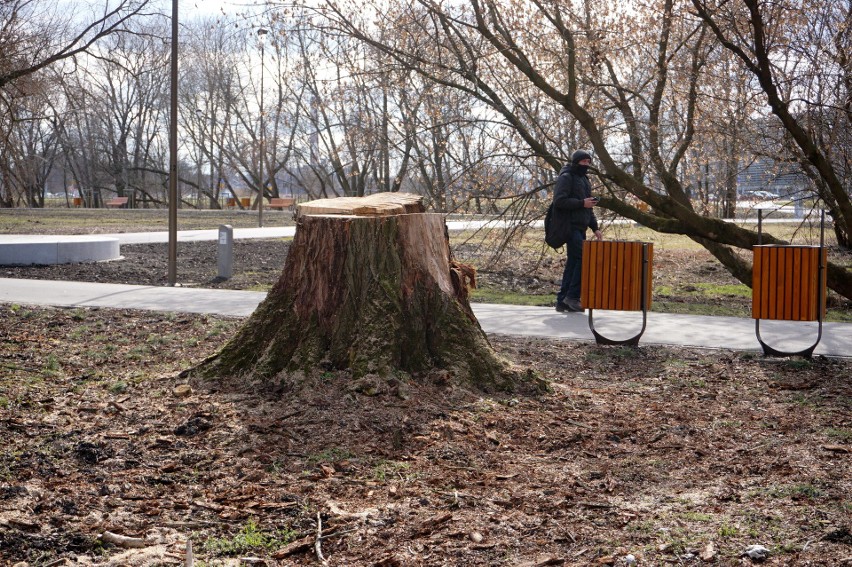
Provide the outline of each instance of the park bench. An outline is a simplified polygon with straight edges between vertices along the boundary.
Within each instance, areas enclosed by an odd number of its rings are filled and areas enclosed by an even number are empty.
[[[598,344],[636,346],[645,329],[647,321],[647,313],[651,304],[651,291],[653,244],[641,242],[584,240],[582,267],[581,294],[581,306],[589,311],[589,326]],[[643,316],[641,330],[635,336],[621,340],[610,339],[601,334],[594,328],[593,309],[632,311],[642,311]]]
[[[810,357],[822,337],[822,323],[825,315],[827,286],[826,277],[827,254],[824,242],[824,212],[822,212],[820,246],[806,245],[757,245],[753,247],[752,302],[752,316],[755,320],[757,338],[766,356],[797,356]],[[812,346],[797,352],[786,352],[778,350],[765,343],[760,333],[760,320],[809,321],[818,321],[818,337]],[[758,210],[758,242],[762,237],[762,210]]]
[[[129,201],[129,197],[116,197],[106,201],[105,205],[110,208],[121,208],[126,206]]]
[[[271,198],[269,206],[270,209],[275,209],[282,210],[285,208],[291,208],[295,203],[295,198],[282,198]]]

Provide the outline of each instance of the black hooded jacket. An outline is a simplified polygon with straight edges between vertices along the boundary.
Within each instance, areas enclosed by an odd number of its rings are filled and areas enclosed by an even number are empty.
[[[567,215],[572,228],[585,232],[589,227],[594,231],[598,231],[598,222],[592,208],[584,207],[583,200],[591,196],[591,185],[585,173],[586,167],[571,164],[567,164],[562,169],[556,181],[553,200],[554,214],[561,215]]]

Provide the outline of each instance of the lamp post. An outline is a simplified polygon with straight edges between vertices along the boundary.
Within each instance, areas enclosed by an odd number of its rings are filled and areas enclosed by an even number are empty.
[[[264,48],[265,40],[268,30],[264,28],[259,28],[256,33],[260,43],[261,55],[260,105],[260,157],[259,161],[260,171],[260,184],[258,200],[258,226],[263,227],[263,202],[265,190],[264,164],[265,142],[265,128],[264,89]]]

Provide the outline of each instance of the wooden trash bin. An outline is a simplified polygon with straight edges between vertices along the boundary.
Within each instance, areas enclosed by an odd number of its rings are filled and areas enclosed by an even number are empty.
[[[801,355],[807,357],[811,356],[821,337],[822,331],[822,321],[825,315],[826,289],[825,267],[827,262],[827,254],[824,246],[773,245],[758,245],[753,247],[752,303],[752,316],[756,321],[756,334],[765,354],[777,356]],[[760,336],[760,323],[761,319],[793,321],[819,321],[819,335],[814,345],[800,352],[781,352],[767,345]]]
[[[647,313],[651,305],[651,284],[652,278],[653,244],[633,241],[589,240],[584,242],[582,270],[581,301],[583,308],[589,310],[589,326],[598,344],[620,344],[637,345],[646,327]],[[633,311],[643,311],[642,328],[636,336],[625,340],[614,340],[604,337],[594,328],[593,309]]]
[[[240,202],[243,208],[249,208],[251,205],[251,198],[249,197],[240,197]]]

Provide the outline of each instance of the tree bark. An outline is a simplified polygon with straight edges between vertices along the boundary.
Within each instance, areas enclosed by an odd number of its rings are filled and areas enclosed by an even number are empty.
[[[222,350],[189,373],[209,378],[247,375],[256,378],[271,378],[282,372],[348,370],[354,379],[375,374],[384,378],[414,376],[438,369],[484,390],[511,390],[524,378],[494,352],[467,302],[467,285],[475,281],[473,269],[452,261],[443,215],[409,211],[423,211],[419,196],[383,193],[383,203],[370,202],[375,197],[328,199],[297,206],[297,230],[281,276],[266,298],[237,333]],[[386,205],[394,196],[404,204],[396,207]]]

